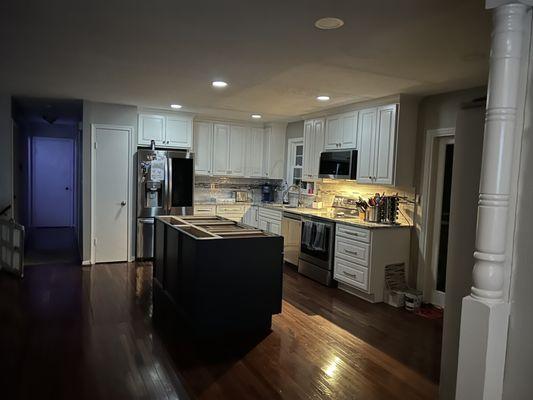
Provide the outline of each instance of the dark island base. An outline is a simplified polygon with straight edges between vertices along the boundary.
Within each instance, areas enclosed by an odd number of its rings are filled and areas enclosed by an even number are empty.
[[[234,319],[220,319],[210,318],[202,320],[196,320],[192,321],[175,303],[172,298],[161,286],[158,282],[154,280],[153,291],[153,306],[152,319],[155,327],[168,331],[174,331],[183,337],[200,340],[207,339],[211,340],[217,338],[226,342],[231,340],[235,334],[239,334],[239,341],[246,337],[253,341],[255,337],[263,337],[271,332],[272,316],[270,315],[256,317],[250,316],[246,318]]]

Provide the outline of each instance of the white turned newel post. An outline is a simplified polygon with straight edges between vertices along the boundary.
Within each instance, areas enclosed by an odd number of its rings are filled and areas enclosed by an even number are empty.
[[[512,183],[515,178],[513,170],[514,162],[518,157],[515,144],[519,131],[517,127],[517,116],[523,103],[521,87],[523,66],[528,57],[524,50],[529,42],[528,10],[530,1],[487,0],[487,8],[493,8],[493,29],[490,60],[490,67],[478,212],[476,246],[471,295],[464,298],[462,306],[456,400],[476,400],[501,399],[502,395],[509,314],[507,291],[509,274],[506,270],[509,266],[508,247],[512,237],[508,237],[508,224],[514,223],[510,210],[510,203],[514,196]]]

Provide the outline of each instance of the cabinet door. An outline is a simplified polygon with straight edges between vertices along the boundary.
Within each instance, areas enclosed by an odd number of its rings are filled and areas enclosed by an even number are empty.
[[[195,173],[199,175],[211,175],[212,171],[211,167],[212,159],[213,126],[213,123],[201,122],[194,123],[194,129]]]
[[[258,228],[264,231],[268,231],[269,225],[268,221],[265,219],[261,217],[258,217]]]
[[[187,118],[171,116],[166,118],[166,145],[176,148],[181,148],[188,149],[192,147],[192,143],[191,120]]]
[[[277,126],[267,128],[268,140],[269,144],[268,177],[272,179],[284,179],[285,139],[286,141],[285,130]]]
[[[213,133],[213,151],[212,170],[214,175],[227,175],[231,173],[229,166],[229,145],[230,129],[229,125],[223,124],[214,124]]]
[[[281,235],[281,222],[272,220],[270,221],[269,222],[269,231],[274,234]]]
[[[311,120],[305,122],[304,127],[304,144],[303,171],[303,179],[313,179],[313,162],[315,143],[313,135],[314,128],[313,127],[314,122]]]
[[[332,116],[327,118],[326,122],[326,126],[324,148],[327,149],[338,149],[341,143],[342,123],[342,118],[339,116]]]
[[[375,154],[374,141],[376,132],[377,114],[377,108],[370,109],[359,111],[358,132],[359,136],[358,143],[359,143],[357,175],[357,181],[360,183],[373,183],[374,171],[374,164]]]
[[[325,123],[325,119],[318,119],[314,121],[313,127],[314,143],[314,150],[312,168],[312,174],[314,178],[318,178],[319,166],[320,155],[324,150]]]
[[[358,112],[354,112],[352,113],[346,114],[341,118],[340,127],[340,148],[345,149],[352,149],[357,148],[357,122]]]
[[[229,157],[229,168],[231,175],[238,176],[244,176],[245,160],[245,149],[246,137],[247,129],[242,126],[232,125],[230,128]]]
[[[267,126],[264,130],[263,143],[263,177],[270,177],[270,155],[271,151],[270,144],[271,146],[270,138],[272,130],[272,128]]]
[[[150,145],[152,140],[154,140],[158,146],[164,145],[165,139],[165,117],[163,116],[157,115],[139,114],[138,139],[138,145]]]
[[[378,184],[385,184],[390,185],[394,183],[395,158],[396,124],[396,105],[391,105],[378,108],[378,123],[375,144],[376,149],[375,153],[374,182]]]
[[[264,128],[251,127],[251,132],[248,136],[247,157],[246,156],[247,164],[247,175],[250,177],[263,177],[263,150],[264,132]]]

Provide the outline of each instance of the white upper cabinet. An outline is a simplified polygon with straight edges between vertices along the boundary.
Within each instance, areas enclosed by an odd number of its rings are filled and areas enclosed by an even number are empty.
[[[329,150],[334,149],[353,149],[357,147],[357,120],[358,112],[353,112],[331,116],[326,119],[326,127],[324,148]]]
[[[229,174],[235,176],[245,176],[245,158],[246,140],[246,136],[249,130],[243,126],[231,125],[230,129],[229,144]]]
[[[213,132],[213,124],[205,122],[196,122],[194,125],[194,143],[195,173],[199,175],[212,175],[212,154]]]
[[[397,121],[396,115],[397,111],[397,104],[359,111],[359,144],[357,176],[358,183],[370,183],[386,185],[391,185],[395,184],[396,139],[397,133],[396,131]]]
[[[183,149],[190,149],[192,146],[192,117],[183,115],[165,115],[139,114],[138,121],[138,146],[150,146],[153,139],[157,147]]]
[[[286,133],[286,124],[273,124],[264,129],[263,154],[263,176],[270,179],[284,179],[284,164]]]
[[[373,183],[374,161],[375,161],[374,150],[374,143],[376,134],[377,116],[377,109],[375,108],[359,111],[358,137],[358,152],[357,175],[357,182],[362,183]]]
[[[186,118],[172,116],[166,118],[166,143],[168,146],[180,148],[192,148],[192,136],[190,119]]]
[[[247,137],[246,174],[249,177],[254,177],[258,178],[263,177],[263,164],[264,130],[263,128],[256,127],[252,127],[250,132]]]
[[[166,140],[165,133],[165,117],[160,115],[152,115],[140,114],[138,124],[138,145],[146,145],[150,146],[153,139],[157,146],[162,146]]]
[[[394,183],[395,161],[396,147],[395,149],[396,133],[396,105],[388,105],[390,106],[379,107],[377,113],[377,119],[378,123],[375,144],[375,154],[374,179],[375,183],[390,185]]]
[[[231,171],[229,167],[229,150],[230,126],[225,124],[214,124],[213,139],[213,157],[212,166],[214,175],[229,175]]]
[[[319,161],[321,152],[324,150],[324,141],[325,131],[324,127],[325,123],[324,119],[314,119],[305,121],[304,126],[304,149],[303,172],[303,180],[310,179],[317,179],[318,177]]]

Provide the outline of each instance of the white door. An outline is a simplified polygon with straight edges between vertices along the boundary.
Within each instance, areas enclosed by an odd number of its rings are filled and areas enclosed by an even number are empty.
[[[342,120],[340,116],[327,117],[326,124],[325,142],[324,145],[325,149],[337,149],[340,147],[341,139]]]
[[[118,127],[93,125],[93,144],[92,149],[93,153],[92,162],[92,211],[93,261],[97,263],[106,262],[128,261],[129,200],[129,184],[131,176],[131,166],[130,147],[131,129]]]
[[[264,231],[269,231],[269,222],[265,219],[261,218],[263,217],[258,217],[258,229],[260,229]]]
[[[353,113],[345,114],[341,120],[340,144],[340,148],[346,149],[350,149],[357,148],[357,123],[358,111]]]
[[[232,125],[230,128],[229,151],[229,168],[232,176],[244,176],[245,160],[246,129],[246,128],[242,126]]]
[[[139,114],[138,141],[138,145],[150,145],[152,140],[156,141],[156,145],[160,146],[165,144],[165,116],[155,115]]]
[[[32,142],[31,200],[31,225],[37,227],[73,227],[73,205],[74,201],[73,190],[74,164],[74,140],[65,138],[33,137]]]
[[[205,122],[195,122],[194,143],[195,173],[198,175],[211,175],[212,150],[213,134],[213,124]]]
[[[213,141],[213,162],[212,168],[214,175],[227,175],[230,173],[229,166],[229,136],[230,132],[229,125],[221,124],[214,124]]]
[[[269,221],[269,231],[274,234],[281,235],[281,222],[272,220],[273,221]]]
[[[247,153],[247,168],[248,170],[247,175],[250,177],[263,177],[263,148],[264,132],[263,128],[259,128],[253,127],[249,136],[248,139],[249,144]]]
[[[173,117],[167,117],[166,122],[166,145],[177,148],[182,148],[186,149],[191,148],[192,142],[191,122],[188,118]]]
[[[375,149],[374,183],[390,185],[394,183],[395,144],[396,136],[396,105],[391,105],[378,108],[378,124],[376,134]]]
[[[376,129],[377,111],[376,108],[364,110],[359,112],[358,135],[359,135],[358,144],[358,156],[357,179],[358,183],[373,183],[374,171],[374,163],[375,155],[374,141]]]

